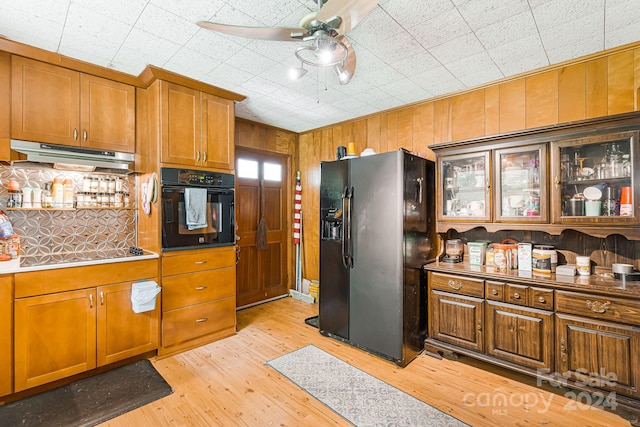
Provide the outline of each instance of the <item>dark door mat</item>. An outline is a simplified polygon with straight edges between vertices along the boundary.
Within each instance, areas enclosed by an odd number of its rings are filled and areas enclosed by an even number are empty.
[[[306,319],[305,318],[305,323],[316,328],[318,328],[318,316],[316,315],[317,316],[310,317]]]
[[[64,386],[0,406],[0,426],[65,426],[93,426],[171,394],[173,390],[147,359],[114,369],[110,371],[77,381]]]

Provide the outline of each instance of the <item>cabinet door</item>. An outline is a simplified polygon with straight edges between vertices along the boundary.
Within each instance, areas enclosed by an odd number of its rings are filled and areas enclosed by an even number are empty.
[[[553,367],[552,347],[553,343],[553,313],[540,310],[513,306],[497,302],[487,301],[486,329],[487,337],[487,353],[500,358],[533,368],[552,371]]]
[[[581,224],[586,225],[601,224],[612,225],[616,224],[625,225],[640,223],[640,198],[640,187],[635,182],[635,173],[640,157],[640,132],[622,132],[553,142],[551,146],[552,188],[552,219],[554,223]],[[626,204],[620,197],[624,191],[629,191],[629,200]]]
[[[547,169],[547,152],[545,143],[537,145],[496,150],[494,164],[495,202],[495,212],[494,217],[496,222],[528,222],[543,223],[548,222]]]
[[[132,283],[120,284],[98,287],[97,292],[98,301],[97,306],[97,365],[102,366],[120,360],[157,349],[159,338],[160,294],[156,298],[155,310],[136,314],[132,309],[131,298]]]
[[[12,56],[12,121],[11,132],[12,138],[34,141],[79,146],[80,96],[80,77],[78,72],[31,60],[16,56]]]
[[[0,382],[0,397],[11,393],[13,386],[13,341],[12,337],[13,325],[13,280],[11,275],[0,277],[0,344]]]
[[[489,151],[471,154],[444,156],[438,158],[438,176],[436,189],[438,198],[437,209],[437,218],[441,221],[472,222],[485,222],[491,220],[491,197],[490,164]]]
[[[96,367],[96,328],[95,289],[59,293],[15,300],[14,308],[15,312],[14,324],[15,334],[15,392],[20,391],[89,370]]]
[[[162,81],[161,109],[162,119],[162,143],[161,162],[186,166],[201,165],[201,105],[200,92],[174,84]]]
[[[640,375],[638,354],[640,354],[640,328],[578,317],[556,314],[556,335],[557,371],[567,378],[592,386],[637,398],[640,394],[638,390],[640,383]]]
[[[85,147],[106,150],[128,152],[134,153],[135,149],[135,91],[134,87],[121,83],[89,75],[81,74],[81,145]]]
[[[431,290],[429,305],[429,336],[434,339],[481,352],[484,350],[484,341],[483,332],[484,322],[483,299],[452,294]]]
[[[212,168],[230,170],[234,169],[234,108],[233,101],[222,99],[208,94],[202,93],[202,100],[203,115],[202,126],[202,165],[208,168]]]

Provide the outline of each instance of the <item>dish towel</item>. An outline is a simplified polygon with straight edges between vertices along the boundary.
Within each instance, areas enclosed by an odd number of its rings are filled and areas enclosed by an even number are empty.
[[[201,188],[185,188],[185,225],[188,230],[193,230],[208,227],[206,213],[207,193],[207,189]]]

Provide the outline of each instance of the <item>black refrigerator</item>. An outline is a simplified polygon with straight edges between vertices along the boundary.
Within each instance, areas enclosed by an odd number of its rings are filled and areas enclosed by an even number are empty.
[[[404,366],[422,350],[427,329],[426,317],[426,282],[421,267],[435,259],[438,249],[435,228],[435,167],[432,161],[400,151],[321,163],[320,210],[320,264],[319,331],[324,335],[339,339]]]

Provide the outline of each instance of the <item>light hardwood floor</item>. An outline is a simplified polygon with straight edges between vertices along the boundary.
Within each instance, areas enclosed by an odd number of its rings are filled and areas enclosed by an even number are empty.
[[[319,334],[316,329],[305,324],[303,319],[317,314],[317,304],[309,304],[288,298],[238,311],[238,332],[235,336],[152,363],[175,390],[173,394],[102,424],[102,426],[311,426],[333,425],[345,426],[349,423],[268,366],[265,362],[306,345],[312,344],[473,426],[571,426],[629,426],[627,422],[617,415],[579,404],[558,394],[552,394],[537,387],[534,380],[516,375],[521,381],[497,375],[488,369],[480,369],[463,361],[439,360],[423,354],[403,368],[360,350]],[[491,399],[506,398],[507,406],[492,406]]]

